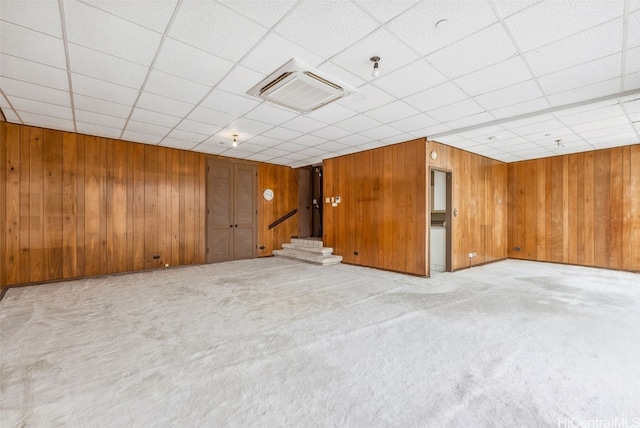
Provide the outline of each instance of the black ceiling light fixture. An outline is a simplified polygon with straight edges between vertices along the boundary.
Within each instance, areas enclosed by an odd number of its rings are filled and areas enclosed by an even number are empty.
[[[375,63],[374,64],[372,74],[373,77],[377,77],[379,74],[379,62],[381,58],[378,56],[374,56],[370,58],[370,61]]]

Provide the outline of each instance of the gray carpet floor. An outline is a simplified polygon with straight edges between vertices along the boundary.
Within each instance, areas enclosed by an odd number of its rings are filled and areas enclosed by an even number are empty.
[[[412,427],[575,426],[592,421],[640,423],[640,276],[634,273],[510,260],[426,279],[348,265],[322,267],[280,258],[268,258],[64,282],[9,290],[0,305],[0,426],[114,427],[129,426],[291,426]]]

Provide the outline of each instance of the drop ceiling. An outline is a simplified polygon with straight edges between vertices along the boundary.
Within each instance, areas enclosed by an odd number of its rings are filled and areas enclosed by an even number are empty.
[[[423,137],[506,162],[640,143],[640,0],[552,1],[501,0],[434,1],[430,0],[204,0],[83,0],[0,0],[0,106],[6,121],[297,167],[317,163],[324,159]],[[356,88],[357,92],[308,114],[300,114],[247,95],[247,90],[293,57]],[[379,77],[373,78],[371,56],[381,56]],[[233,135],[238,134],[239,147],[232,147]]]

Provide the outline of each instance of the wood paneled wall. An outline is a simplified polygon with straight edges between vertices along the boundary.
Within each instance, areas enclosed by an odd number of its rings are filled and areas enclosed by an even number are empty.
[[[298,171],[289,167],[260,163],[258,167],[258,210],[259,214],[258,223],[258,256],[271,256],[274,249],[281,249],[282,244],[290,241],[291,237],[298,234],[298,214],[294,215],[271,230],[267,229],[270,224],[292,210],[298,208]],[[270,201],[263,200],[262,193],[267,188],[274,190],[274,198]]]
[[[427,192],[425,149],[424,138],[412,141],[326,160],[324,164],[324,197],[340,196],[341,202],[337,207],[324,203],[324,244],[333,248],[335,253],[343,257],[343,262],[420,275],[426,275]]]
[[[0,198],[6,202],[0,210],[0,223],[2,230],[0,241],[0,286],[158,268],[167,263],[171,266],[204,262],[205,155],[167,148],[6,123],[0,123]]]
[[[436,152],[438,157],[434,160],[427,156],[428,166],[452,172],[452,208],[457,209],[458,215],[452,218],[452,271],[474,265],[495,261],[507,258],[507,164],[465,151],[432,141],[427,141],[427,153]],[[477,257],[469,258],[467,254],[477,252]]]
[[[629,146],[513,163],[508,165],[509,203],[508,255],[512,258],[556,262],[635,271],[640,271],[640,162],[640,144]]]

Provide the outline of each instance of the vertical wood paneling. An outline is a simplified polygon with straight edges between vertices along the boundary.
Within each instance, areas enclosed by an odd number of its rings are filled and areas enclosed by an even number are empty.
[[[181,151],[175,150],[171,152],[171,195],[171,258],[169,263],[172,265],[181,265],[180,252],[180,246],[181,230],[180,225],[184,206],[182,200],[183,193],[180,192],[180,181],[181,183],[180,169]]]
[[[44,175],[43,190],[44,212],[43,221],[44,261],[43,265],[46,272],[48,281],[63,278],[62,258],[63,254],[63,241],[62,237],[63,225],[62,217],[63,211],[62,199],[63,179],[62,173],[63,151],[63,136],[61,132],[45,130],[44,137]]]
[[[18,281],[20,274],[20,231],[21,227],[20,220],[20,189],[21,167],[21,144],[9,144],[5,146],[3,141],[3,154],[5,158],[2,165],[5,172],[2,185],[3,189],[5,204],[3,212],[7,220],[2,222],[4,244],[3,249],[6,253],[6,262],[3,267],[4,275],[4,281],[9,283]],[[12,141],[21,141],[20,132],[20,128],[15,125],[8,125],[2,122],[2,126],[6,133],[6,138]]]
[[[640,184],[637,154],[640,150],[640,145],[622,147],[510,164],[508,172],[509,189],[520,188],[525,189],[525,199],[537,192],[537,208],[535,212],[537,226],[535,243],[527,238],[523,254],[523,259],[558,262],[636,271],[640,270],[640,250],[632,242],[640,242],[640,209],[637,196],[640,192]],[[510,200],[509,220],[510,228],[528,228],[530,221],[530,208],[520,197]],[[538,190],[529,185],[532,177],[522,177],[518,172],[525,165],[536,165]],[[519,245],[514,239],[514,234],[509,233],[509,246]],[[533,254],[528,250],[531,245],[537,245],[538,252]],[[541,183],[545,183],[546,190],[544,199],[540,190]],[[540,250],[546,246],[546,251]]]
[[[183,242],[182,259],[189,263],[203,263],[204,207],[204,155],[189,152],[184,168],[180,169],[181,151],[71,133],[3,123],[0,128],[1,196],[5,202],[0,210],[2,225],[0,286],[38,282],[161,267],[162,263],[179,264],[179,256],[173,260],[173,242]],[[183,215],[189,228],[179,231],[173,224]],[[153,254],[160,254],[162,259],[153,259]],[[186,205],[189,211],[188,215],[183,211]]]
[[[63,143],[62,154],[63,164],[62,179],[63,183],[62,198],[62,217],[63,215],[62,228],[63,265],[62,278],[78,277],[78,260],[77,255],[78,251],[77,232],[77,184],[78,180],[77,171],[77,143],[75,134],[65,132],[63,135]]]
[[[43,159],[43,144],[44,134],[43,129],[37,128],[29,128],[29,147],[30,154],[29,161],[30,177],[29,211],[30,223],[29,227],[30,267],[30,282],[48,280],[48,274],[43,271],[43,254],[44,250],[43,229],[43,176],[44,172]]]
[[[335,207],[324,203],[324,244],[333,247],[335,253],[343,256],[343,262],[421,275],[426,275],[426,168],[424,139],[408,142],[327,160],[324,164],[324,197],[341,196],[341,203]]]
[[[289,167],[269,164],[259,163],[258,168],[258,257],[271,256],[273,250],[281,249],[283,243],[289,243],[292,236],[298,236],[298,216],[294,215],[269,231],[268,225],[294,209],[298,207],[298,171]],[[274,190],[274,198],[270,201],[263,200],[262,193],[267,188]]]

